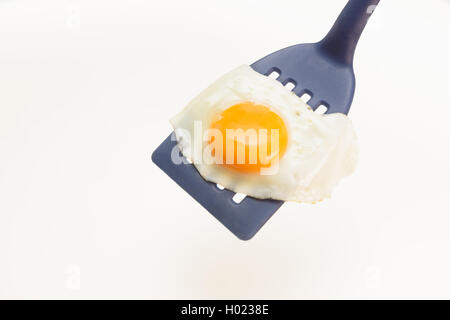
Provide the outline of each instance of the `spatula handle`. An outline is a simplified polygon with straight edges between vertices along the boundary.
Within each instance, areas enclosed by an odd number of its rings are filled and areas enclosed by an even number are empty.
[[[347,4],[339,16],[332,28],[322,41],[319,42],[320,47],[337,60],[339,63],[352,64],[355,48],[362,32],[367,22],[380,0],[349,0]]]

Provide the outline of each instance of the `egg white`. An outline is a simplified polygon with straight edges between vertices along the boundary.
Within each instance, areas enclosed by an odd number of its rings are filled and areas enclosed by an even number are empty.
[[[331,196],[331,192],[337,183],[344,177],[351,174],[355,169],[358,156],[357,140],[350,120],[343,114],[318,115],[297,96],[286,88],[279,82],[256,72],[247,65],[243,65],[223,76],[193,99],[181,112],[171,119],[182,155],[192,161],[204,179],[221,185],[228,189],[254,197],[264,199],[268,198],[282,200],[312,203]],[[267,106],[284,120],[288,133],[288,144],[285,154],[279,161],[278,170],[271,175],[263,175],[256,173],[243,173],[218,164],[213,163],[213,157],[197,152],[191,139],[194,135],[194,121],[200,121],[203,132],[209,128],[214,117],[233,105],[247,101]],[[199,141],[203,149],[207,147],[207,141]]]

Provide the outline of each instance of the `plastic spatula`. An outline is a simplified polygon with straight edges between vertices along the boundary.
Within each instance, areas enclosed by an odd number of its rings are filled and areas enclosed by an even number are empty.
[[[355,49],[360,36],[369,18],[380,0],[350,0],[325,38],[317,43],[295,45],[275,52],[250,65],[254,70],[265,75],[269,75],[275,72],[279,74],[277,79],[285,85],[289,83],[294,86],[293,91],[299,96],[306,94],[311,96],[308,103],[315,111],[321,104],[327,108],[326,113],[342,113],[347,114],[352,102],[355,86],[355,79],[353,69],[353,58]],[[253,237],[284,202],[275,200],[263,200],[250,197],[246,197],[239,204],[233,200],[235,193],[204,180],[193,165],[185,161],[181,163],[174,163],[171,156],[173,152],[180,153],[173,132],[153,153],[152,160],[168,175],[224,225],[240,239],[247,240]]]

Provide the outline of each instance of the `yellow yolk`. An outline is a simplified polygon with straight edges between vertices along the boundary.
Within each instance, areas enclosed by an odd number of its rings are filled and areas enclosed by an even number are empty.
[[[214,144],[213,155],[220,160],[223,165],[233,168],[239,171],[248,173],[260,171],[263,168],[269,168],[282,157],[286,150],[288,141],[288,136],[287,129],[281,117],[264,105],[260,105],[250,102],[244,102],[230,107],[223,111],[212,123],[210,128],[218,130],[222,138],[222,143],[214,142],[216,136],[211,136],[210,142]]]

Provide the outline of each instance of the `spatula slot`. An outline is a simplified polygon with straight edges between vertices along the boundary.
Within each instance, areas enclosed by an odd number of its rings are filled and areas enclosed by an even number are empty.
[[[280,77],[281,73],[281,71],[280,70],[276,68],[273,68],[267,73],[268,77],[269,77],[273,79],[278,79]]]
[[[289,91],[292,91],[296,86],[295,80],[294,82],[292,79],[288,79],[284,85]]]
[[[224,190],[225,189],[222,185],[218,184],[216,184],[216,187],[220,190]]]
[[[300,99],[304,101],[306,103],[307,103],[311,100],[312,96],[312,93],[306,92],[304,92],[300,97]]]
[[[325,114],[328,110],[328,106],[327,106],[323,103],[321,103],[315,110],[316,113],[321,114]]]
[[[232,198],[233,202],[237,204],[239,204],[245,199],[247,195],[240,193],[236,193]]]

